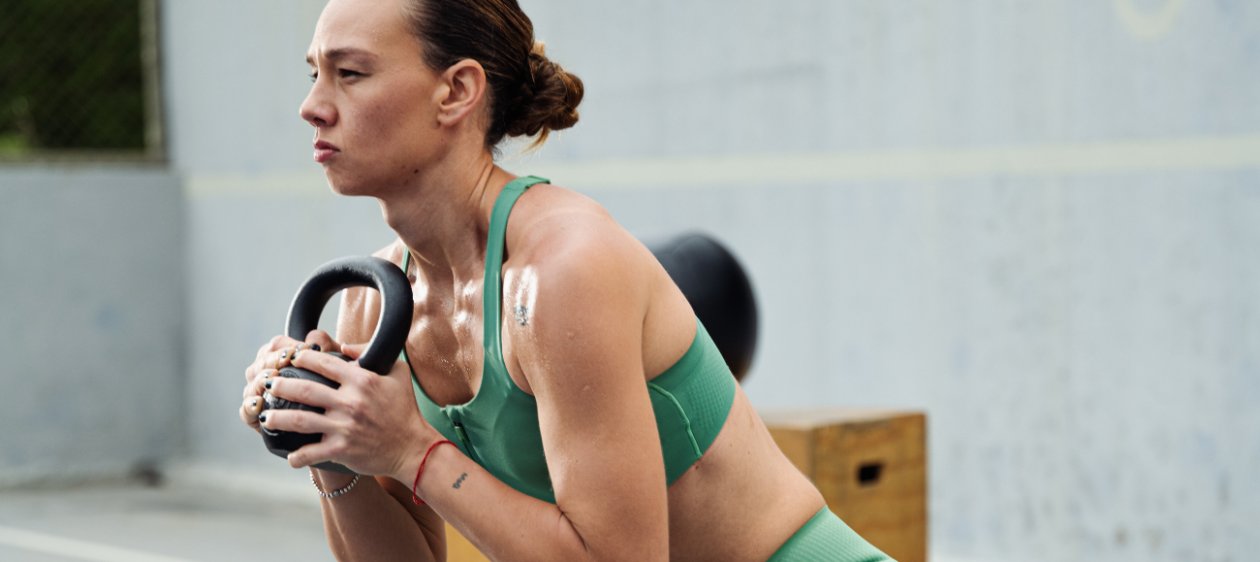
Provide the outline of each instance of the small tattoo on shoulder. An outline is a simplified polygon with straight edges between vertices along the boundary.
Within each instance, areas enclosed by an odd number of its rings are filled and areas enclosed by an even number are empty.
[[[459,489],[464,481],[465,481],[468,475],[467,473],[462,473],[454,483],[453,486],[454,489]]]
[[[526,326],[529,322],[529,316],[530,310],[527,306],[519,305],[514,308],[515,319],[519,326]]]

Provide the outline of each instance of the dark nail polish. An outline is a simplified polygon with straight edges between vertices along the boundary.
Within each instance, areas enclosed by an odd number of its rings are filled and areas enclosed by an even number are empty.
[[[264,384],[264,388],[265,388],[269,390],[272,388],[273,384],[273,380],[267,380]]]
[[[295,350],[292,355],[291,362],[295,362],[298,358],[299,354],[301,350]]]
[[[314,351],[318,352],[322,350],[321,346],[318,344],[311,344],[310,349]]]
[[[258,416],[259,423],[264,425],[267,420],[268,416],[268,415],[265,411]]]

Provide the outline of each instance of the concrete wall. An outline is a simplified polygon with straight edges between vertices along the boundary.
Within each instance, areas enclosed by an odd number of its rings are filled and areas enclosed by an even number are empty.
[[[1260,5],[1243,1],[996,2],[658,1],[635,2],[524,0],[552,56],[581,75],[589,87],[581,125],[555,139],[539,154],[507,161],[514,170],[545,175],[603,201],[631,230],[647,238],[691,227],[716,233],[743,258],[763,299],[764,337],[746,389],[762,408],[831,404],[900,406],[929,411],[932,549],[943,560],[1236,560],[1260,549],[1251,521],[1260,516],[1259,469],[1260,305],[1260,103]],[[163,15],[173,166],[187,179],[187,386],[190,463],[206,474],[251,475],[302,484],[236,422],[242,371],[257,346],[279,330],[292,291],[313,267],[334,256],[371,251],[390,240],[372,201],[334,200],[308,157],[311,132],[295,115],[305,89],[303,55],[320,2],[168,2]]]
[[[179,180],[164,170],[125,166],[110,167],[0,167],[0,303],[4,304],[0,317],[0,396],[0,488],[42,482],[121,477],[138,469],[151,468],[181,451],[185,427],[182,417],[184,390],[184,305],[182,193]]]

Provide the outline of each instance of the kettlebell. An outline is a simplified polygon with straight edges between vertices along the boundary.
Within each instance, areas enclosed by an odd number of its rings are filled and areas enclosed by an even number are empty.
[[[734,255],[713,237],[690,231],[662,241],[647,243],[648,247],[682,292],[711,337],[737,381],[742,381],[751,365],[758,334],[758,314],[755,296],[749,277]]]
[[[412,319],[413,305],[410,283],[397,265],[378,257],[347,257],[331,261],[317,268],[295,295],[288,313],[286,335],[302,342],[311,330],[317,329],[320,315],[330,298],[343,289],[359,286],[375,288],[381,295],[381,311],[374,334],[358,361],[359,366],[381,375],[387,374],[403,349]],[[262,428],[263,440],[267,450],[281,457],[305,445],[321,441],[322,435],[270,430]],[[314,381],[336,389],[340,385],[317,373],[290,365],[278,371],[279,377]],[[265,392],[263,411],[274,409],[294,409],[324,413],[323,409],[274,397]],[[321,469],[352,474],[350,469],[332,461],[314,465]],[[343,354],[329,353],[343,360],[347,359]]]

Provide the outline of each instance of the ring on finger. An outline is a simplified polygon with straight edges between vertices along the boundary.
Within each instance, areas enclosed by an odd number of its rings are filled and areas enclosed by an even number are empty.
[[[257,418],[263,409],[264,402],[261,396],[256,396],[246,400],[244,406],[245,411],[251,418]]]

